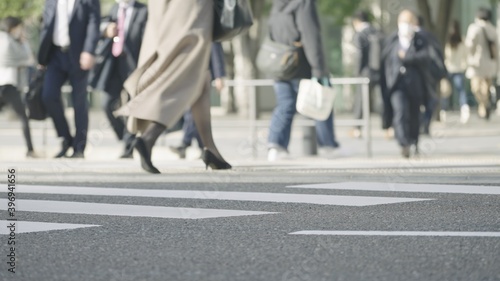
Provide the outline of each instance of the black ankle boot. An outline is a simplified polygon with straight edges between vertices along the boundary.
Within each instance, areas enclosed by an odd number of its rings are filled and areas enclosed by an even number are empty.
[[[133,147],[137,150],[141,157],[141,167],[146,171],[153,174],[160,174],[160,171],[155,167],[153,165],[151,161],[151,154],[148,150],[146,145],[143,139],[139,138],[136,138],[134,142],[134,143]]]

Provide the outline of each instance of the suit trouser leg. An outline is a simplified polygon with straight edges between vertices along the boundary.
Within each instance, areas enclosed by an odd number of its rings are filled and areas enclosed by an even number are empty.
[[[118,117],[113,114],[114,111],[118,109],[121,105],[121,94],[123,87],[123,82],[119,76],[115,69],[114,73],[110,74],[110,79],[107,84],[107,92],[105,92],[105,96],[104,109],[106,116],[115,134],[119,140],[124,140],[124,137],[126,130],[124,121],[122,117]]]
[[[394,114],[393,121],[393,125],[395,133],[396,138],[400,146],[405,147],[411,145],[409,126],[410,121],[409,108],[409,101],[406,93],[403,90],[397,89],[391,94],[391,102]]]
[[[89,119],[88,113],[89,109],[88,95],[87,88],[88,76],[88,72],[78,71],[72,71],[69,78],[72,88],[72,99],[74,111],[76,132],[73,144],[74,152],[84,152],[87,143],[87,139]]]
[[[67,141],[71,141],[72,137],[69,128],[64,111],[64,107],[61,96],[61,88],[68,77],[68,74],[61,64],[61,54],[56,52],[50,64],[48,65],[45,76],[42,94],[42,100],[48,114],[53,121],[58,136],[63,138]]]

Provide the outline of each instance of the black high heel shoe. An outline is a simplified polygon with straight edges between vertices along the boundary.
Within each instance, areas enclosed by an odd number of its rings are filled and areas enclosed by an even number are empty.
[[[231,165],[225,161],[218,158],[210,151],[206,148],[204,148],[202,155],[202,159],[206,166],[207,170],[209,166],[212,170],[226,170],[233,169]]]
[[[133,144],[133,147],[137,150],[140,155],[141,159],[141,167],[146,171],[153,174],[160,174],[160,171],[155,167],[153,165],[151,161],[151,156],[147,149],[146,145],[142,139],[140,138],[136,138]]]

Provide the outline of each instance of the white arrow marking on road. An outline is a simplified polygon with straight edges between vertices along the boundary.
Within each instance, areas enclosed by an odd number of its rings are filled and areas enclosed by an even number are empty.
[[[305,194],[269,193],[241,192],[202,191],[182,190],[161,190],[102,188],[74,187],[52,186],[27,186],[23,185],[17,187],[17,193],[49,194],[72,195],[116,196],[148,197],[157,198],[172,198],[189,199],[212,200],[244,201],[261,202],[286,203],[294,203],[345,206],[366,206],[426,201],[435,199],[425,199],[394,197],[382,197],[348,196],[317,195]]]
[[[15,234],[23,233],[27,233],[47,231],[58,230],[70,230],[82,228],[97,227],[101,226],[99,225],[71,224],[57,223],[37,222],[23,221],[12,221],[0,220],[0,224],[5,226],[0,228],[0,235],[9,235],[12,231],[7,227],[13,223],[15,223]]]
[[[422,232],[400,231],[301,231],[299,232],[290,233],[290,235],[303,235],[326,236],[395,236],[436,237],[500,237],[500,232]]]
[[[365,182],[346,182],[342,183],[314,184],[309,185],[289,186],[289,188],[306,189],[346,190],[378,191],[399,192],[431,193],[443,193],[466,194],[500,195],[500,187],[494,186],[475,186],[453,185],[423,184],[413,184],[391,183],[385,183],[375,182],[371,183]]]
[[[273,214],[277,213],[231,210],[208,209],[186,208],[181,208],[150,206],[130,205],[114,204],[86,203],[76,202],[54,201],[32,200],[21,200],[16,200],[17,204],[16,211],[21,212],[25,211],[30,212],[57,213],[70,214],[102,215],[115,216],[142,217],[164,218],[179,219],[199,219],[244,216]],[[0,199],[0,211],[8,209],[2,206],[7,206],[7,199]]]

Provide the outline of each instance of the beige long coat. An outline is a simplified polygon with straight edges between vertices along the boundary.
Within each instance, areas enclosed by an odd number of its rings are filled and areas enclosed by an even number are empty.
[[[467,78],[471,79],[476,77],[483,78],[491,78],[496,77],[499,64],[498,56],[499,57],[498,49],[496,54],[497,59],[492,60],[490,54],[489,48],[485,36],[485,32],[489,39],[489,40],[494,41],[497,48],[498,48],[498,39],[495,28],[491,23],[476,19],[475,23],[471,24],[468,29],[465,44],[467,48],[468,54],[467,60],[468,66],[466,73]]]
[[[137,70],[133,72],[124,85],[125,89],[131,96],[130,102],[118,110],[116,114],[129,116],[127,127],[131,133],[143,132],[151,120],[172,128],[182,115],[201,95],[206,78],[212,40],[213,18],[213,0],[149,0],[148,5],[149,14],[144,36]]]

